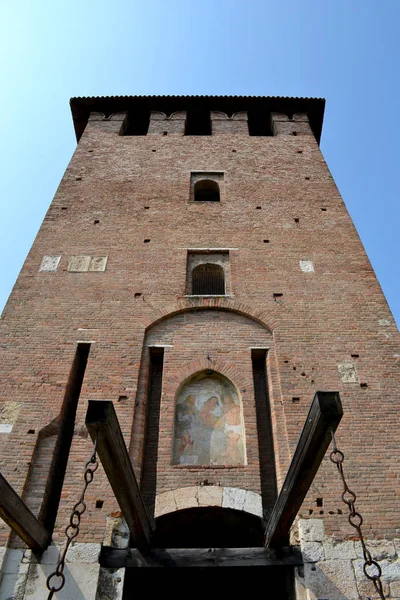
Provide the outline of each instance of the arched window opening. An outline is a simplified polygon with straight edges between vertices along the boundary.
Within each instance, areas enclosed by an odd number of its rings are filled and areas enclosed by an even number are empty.
[[[197,182],[194,187],[194,201],[220,202],[220,191],[218,183],[216,181],[205,179]]]
[[[183,465],[219,465],[232,466],[245,464],[245,445],[241,403],[237,388],[225,377],[217,373],[210,374],[206,371],[196,375],[188,381],[179,389],[176,397],[173,463]]]
[[[209,263],[199,265],[192,270],[192,295],[225,295],[225,284],[224,269],[220,265]]]

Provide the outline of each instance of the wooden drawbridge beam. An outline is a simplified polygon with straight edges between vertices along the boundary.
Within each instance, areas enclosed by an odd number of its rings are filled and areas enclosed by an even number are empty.
[[[97,451],[98,455],[130,531],[135,546],[140,549],[145,549],[149,547],[152,534],[155,528],[154,520],[148,515],[133,469],[115,411],[112,401],[104,401],[90,400],[86,416],[86,425],[93,442],[97,438]]]
[[[290,528],[302,504],[331,441],[331,430],[335,431],[342,417],[343,413],[339,392],[326,392],[320,391],[315,394],[287,474],[277,500],[273,509],[266,527],[265,538],[266,546],[287,544]]]
[[[44,527],[4,477],[1,473],[0,476],[0,516],[26,544],[30,548],[35,552],[40,553],[46,549],[51,540],[51,535]]]

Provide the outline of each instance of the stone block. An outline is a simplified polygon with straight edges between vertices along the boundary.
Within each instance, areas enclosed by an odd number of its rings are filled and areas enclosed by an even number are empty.
[[[382,581],[389,583],[395,581],[400,581],[400,560],[392,560],[379,560],[379,564],[381,568],[382,572]],[[362,559],[357,559],[353,561],[354,569],[357,581],[360,582],[364,581],[366,577],[363,570],[364,560]],[[367,572],[372,575],[376,573],[376,568],[373,566],[367,568]]]
[[[199,506],[216,506],[221,507],[222,505],[223,488],[219,486],[198,486],[198,500]]]
[[[161,494],[156,497],[155,510],[155,518],[160,516],[171,512],[175,512],[177,509],[177,505],[175,500],[174,491],[170,491]]]
[[[400,598],[400,581],[395,581],[389,584],[391,585],[389,586],[390,590],[391,597],[396,598]]]
[[[65,578],[65,585],[61,591],[56,594],[57,600],[69,600],[73,599],[78,600],[95,600],[97,591],[100,565],[98,564],[72,564],[70,563],[66,565],[64,572]],[[24,600],[42,600],[46,596],[46,579],[54,571],[54,565],[32,564],[29,571],[29,575],[26,581],[26,586]],[[55,578],[54,583],[59,583]]]
[[[89,270],[89,266],[91,261],[91,256],[70,256],[68,263],[68,272],[86,272]]]
[[[41,272],[56,272],[61,258],[61,256],[43,256],[39,270]]]
[[[347,560],[328,560],[316,564],[310,563],[305,563],[304,568],[304,574],[305,586],[308,590],[309,596],[309,600],[359,600],[359,596],[351,561]]]
[[[336,542],[326,537],[323,542],[325,557],[327,560],[332,559],[355,559],[357,555],[354,542],[352,541],[346,541]]]
[[[222,506],[225,508],[230,508],[236,510],[243,510],[244,508],[246,494],[246,490],[238,488],[228,487],[223,487],[223,493]]]
[[[11,401],[9,402],[4,402],[0,407],[0,423],[3,425],[13,425],[16,421],[18,417],[21,406],[18,402]]]
[[[302,272],[314,272],[314,268],[313,263],[311,260],[301,260],[299,261],[300,265],[300,268]]]
[[[367,598],[370,600],[380,600],[380,597],[371,581],[364,577],[364,581],[357,582],[358,591],[362,599]],[[383,581],[383,587],[384,595],[387,596],[390,590],[389,585]]]
[[[24,596],[26,579],[26,573],[22,577],[16,573],[11,574],[3,574],[0,585],[0,600],[23,600]],[[44,594],[42,589],[42,599]],[[47,590],[45,588],[44,592]]]
[[[194,486],[192,487],[181,488],[175,491],[174,494],[177,510],[180,510],[188,508],[197,507],[198,505],[197,491],[197,487]]]
[[[263,516],[262,499],[260,495],[254,492],[247,490],[246,492],[244,505],[243,510],[250,513],[262,518]]]
[[[0,433],[5,433],[3,434],[11,433],[12,429],[13,429],[13,425],[11,424],[4,424],[0,423]]]
[[[315,541],[322,542],[324,537],[324,524],[322,519],[299,519],[298,528],[299,526],[299,534],[301,542],[306,542]]]
[[[77,543],[71,545],[68,551],[66,559],[66,563],[86,563],[84,564],[98,563],[98,559],[101,547],[100,544],[92,543]]]
[[[321,542],[303,542],[301,546],[301,550],[304,562],[306,563],[322,561],[325,559],[324,550],[323,546]]]
[[[391,325],[391,321],[387,319],[379,319],[378,322],[380,326],[389,326]]]
[[[359,381],[354,364],[349,362],[339,363],[338,367],[339,377],[342,383],[358,383]]]
[[[397,552],[393,541],[383,540],[366,540],[367,547],[371,553],[373,559],[379,561],[383,559],[387,559],[392,560],[397,557]],[[356,557],[363,558],[362,546],[360,542],[355,542]]]
[[[91,258],[89,267],[89,271],[93,271],[104,272],[106,269],[108,258],[108,256],[97,257],[95,256]]]
[[[3,559],[3,565],[2,572],[5,574],[18,573],[23,556],[23,550],[17,549],[12,549],[10,548],[6,550],[5,555]]]

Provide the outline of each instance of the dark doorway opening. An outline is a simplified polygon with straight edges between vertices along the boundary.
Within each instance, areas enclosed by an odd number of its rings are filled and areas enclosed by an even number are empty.
[[[123,600],[133,600],[137,598],[139,590],[147,589],[156,595],[165,595],[167,589],[172,595],[177,589],[178,584],[184,583],[191,586],[185,590],[191,595],[197,593],[206,597],[215,597],[219,591],[223,592],[224,597],[237,597],[243,594],[261,594],[264,600],[294,600],[294,567],[280,566],[278,567],[248,567],[216,568],[188,567],[178,573],[175,568],[159,568],[155,571],[150,568],[127,568],[125,576]]]
[[[157,519],[153,545],[159,548],[200,548],[215,547],[224,548],[235,547],[239,548],[252,547],[262,547],[264,538],[262,523],[261,519],[254,515],[240,511],[218,507],[204,507],[187,509],[164,515]]]

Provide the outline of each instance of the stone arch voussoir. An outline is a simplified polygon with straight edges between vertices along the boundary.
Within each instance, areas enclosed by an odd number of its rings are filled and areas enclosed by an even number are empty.
[[[210,486],[191,486],[189,487],[184,487],[158,494],[156,498],[155,513],[155,518],[182,510],[196,508],[213,507],[217,507],[236,510],[251,514],[261,518],[263,517],[261,495],[253,491],[243,489],[234,487]]]

